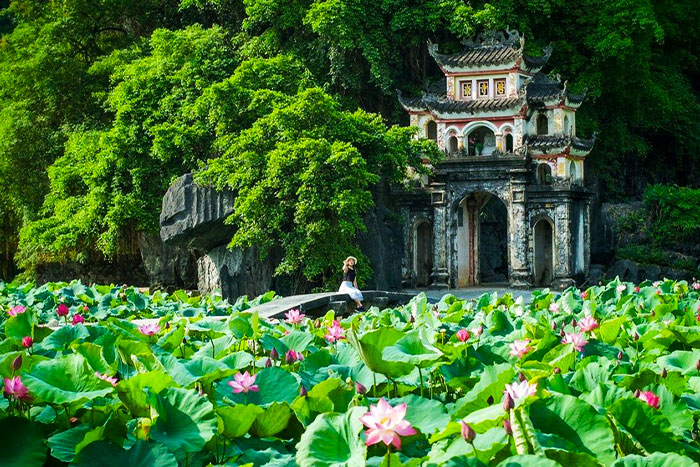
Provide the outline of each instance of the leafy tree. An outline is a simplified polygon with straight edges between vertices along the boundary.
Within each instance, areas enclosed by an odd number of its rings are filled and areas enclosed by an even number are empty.
[[[356,233],[365,230],[363,216],[373,204],[370,188],[382,178],[394,182],[402,181],[405,167],[422,168],[421,158],[428,156],[438,157],[436,148],[430,142],[413,140],[413,129],[396,127],[387,129],[381,118],[363,111],[345,112],[333,98],[317,88],[309,88],[286,100],[286,105],[274,109],[236,137],[228,140],[230,147],[222,157],[209,161],[208,168],[199,175],[199,181],[235,191],[234,213],[229,220],[237,229],[231,242],[232,247],[257,247],[264,255],[274,248],[280,248],[284,257],[275,272],[292,276],[297,290],[306,289],[309,281],[313,285],[325,284],[328,278],[338,274],[338,266],[349,252],[361,256],[356,240]]]

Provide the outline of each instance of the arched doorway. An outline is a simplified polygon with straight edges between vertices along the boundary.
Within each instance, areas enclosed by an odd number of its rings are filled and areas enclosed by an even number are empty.
[[[513,145],[513,138],[512,134],[508,133],[505,136],[505,152],[508,153],[512,153],[514,148]]]
[[[537,171],[537,184],[542,185],[550,184],[552,179],[551,174],[551,168],[548,164],[543,162],[538,164]]]
[[[493,130],[485,126],[478,126],[469,132],[467,136],[468,154],[471,155],[483,155],[487,156],[492,154],[496,149],[496,139]]]
[[[431,120],[427,123],[426,128],[426,130],[427,138],[437,143],[437,125],[435,121]]]
[[[453,156],[457,154],[458,150],[458,140],[456,136],[453,135],[449,137],[448,142],[449,154]]]
[[[431,282],[430,278],[433,267],[433,249],[432,226],[428,221],[423,221],[417,225],[415,235],[415,262],[416,286],[421,287],[427,287]]]
[[[540,219],[535,225],[533,230],[534,240],[535,274],[535,286],[548,286],[552,284],[554,267],[553,260],[553,252],[554,248],[553,241],[553,230],[551,221],[547,219]]]
[[[486,192],[475,192],[464,198],[457,208],[457,287],[471,286],[486,283],[508,283],[508,209],[504,202],[496,196]]]

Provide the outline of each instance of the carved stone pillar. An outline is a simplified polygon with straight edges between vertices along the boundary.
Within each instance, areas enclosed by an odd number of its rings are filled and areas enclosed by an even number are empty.
[[[555,240],[554,271],[554,276],[552,286],[555,288],[565,288],[575,283],[572,278],[572,264],[573,258],[572,254],[571,229],[571,219],[570,215],[571,205],[567,202],[563,202],[556,207],[555,212],[555,228],[554,232]]]
[[[449,288],[449,277],[447,261],[447,218],[446,193],[443,191],[432,191],[431,198],[434,213],[433,222],[433,253],[434,257],[433,262],[433,271],[431,275],[432,282],[430,286],[431,289],[444,289]]]
[[[509,253],[510,259],[510,282],[513,287],[530,287],[530,269],[528,263],[529,231],[527,219],[526,201],[526,197],[524,184],[517,184],[512,187],[512,193],[510,215],[510,243]]]
[[[403,205],[400,209],[400,215],[404,222],[402,224],[402,232],[403,254],[401,263],[402,283],[402,288],[412,288],[415,284],[414,275],[413,273],[414,269],[413,260],[415,253],[413,250],[412,240],[412,221],[409,208]]]

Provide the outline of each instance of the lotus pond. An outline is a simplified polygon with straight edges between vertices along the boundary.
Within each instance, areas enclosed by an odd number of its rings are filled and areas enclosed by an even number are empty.
[[[232,306],[216,297],[191,297],[184,293],[146,295],[126,287],[87,287],[77,282],[39,287],[0,285],[0,366],[4,398],[0,399],[0,464],[8,466],[74,465],[79,466],[194,466],[219,465],[279,466],[483,466],[691,466],[700,461],[700,444],[697,440],[700,414],[700,284],[669,281],[636,285],[617,281],[585,290],[535,291],[529,304],[488,293],[473,301],[446,295],[435,305],[420,294],[405,306],[356,314],[340,319],[331,312],[315,320],[294,309],[283,320],[264,320],[247,309],[274,297],[271,293],[250,302],[244,297]],[[149,322],[133,322],[133,318],[155,318]]]

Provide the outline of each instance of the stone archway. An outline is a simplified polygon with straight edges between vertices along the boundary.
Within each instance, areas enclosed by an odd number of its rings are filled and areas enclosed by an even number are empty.
[[[466,145],[468,149],[468,155],[483,155],[487,156],[492,154],[497,148],[495,132],[493,125],[479,124],[474,124],[466,133]]]
[[[535,286],[550,286],[553,280],[554,270],[554,245],[553,226],[550,218],[543,218],[536,222],[533,228],[534,246],[534,260]]]
[[[457,235],[456,239],[457,261],[457,287],[473,286],[484,283],[504,283],[509,281],[508,209],[504,201],[489,192],[476,191],[463,198],[457,207]]]
[[[426,287],[430,285],[431,281],[431,275],[433,268],[433,232],[432,225],[427,221],[422,221],[417,224],[415,231],[415,256],[414,260],[416,279],[416,286],[421,287]]]

